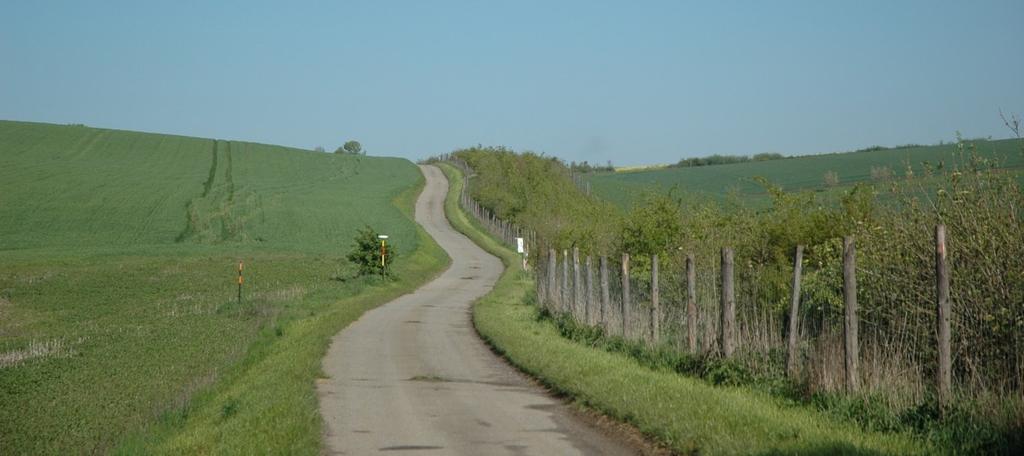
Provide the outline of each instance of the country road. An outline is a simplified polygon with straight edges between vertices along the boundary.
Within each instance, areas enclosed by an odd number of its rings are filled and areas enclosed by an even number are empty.
[[[452,265],[441,276],[413,292],[366,313],[334,338],[322,365],[329,378],[318,382],[320,409],[326,425],[326,451],[332,454],[360,455],[380,452],[408,454],[518,455],[635,454],[636,449],[577,418],[569,408],[543,391],[489,350],[473,330],[470,314],[471,303],[490,290],[503,270],[502,264],[449,225],[443,209],[448,182],[438,168],[421,165],[427,183],[416,204],[416,219],[452,258]]]

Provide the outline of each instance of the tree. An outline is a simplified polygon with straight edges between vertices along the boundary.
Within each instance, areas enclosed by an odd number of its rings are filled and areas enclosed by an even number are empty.
[[[355,245],[346,258],[357,266],[359,275],[363,276],[368,275],[384,275],[390,271],[391,264],[398,253],[394,246],[389,244],[385,253],[383,265],[381,261],[381,241],[378,237],[378,233],[368,225],[358,231],[354,241]]]
[[[344,143],[344,145],[336,149],[335,153],[343,154],[360,155],[365,154],[360,143],[354,140],[351,140]]]
[[[683,219],[679,201],[670,195],[649,194],[643,204],[633,209],[625,221],[622,234],[622,244],[623,250],[635,256],[648,256],[652,254],[663,254],[672,250],[678,242],[683,230],[682,221]]]

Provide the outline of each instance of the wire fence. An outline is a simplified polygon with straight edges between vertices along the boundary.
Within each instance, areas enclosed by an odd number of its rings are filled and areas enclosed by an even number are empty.
[[[674,251],[655,256],[596,255],[586,246],[558,250],[549,248],[528,230],[504,222],[472,200],[465,188],[460,203],[495,235],[514,248],[518,237],[523,237],[535,280],[538,305],[554,314],[567,314],[580,324],[602,328],[605,335],[691,355],[729,358],[745,365],[754,375],[786,375],[812,392],[861,391],[882,392],[895,403],[915,404],[938,392],[940,403],[954,396],[994,394],[1000,397],[1024,395],[1024,359],[1019,328],[999,333],[984,330],[992,325],[992,313],[981,311],[993,299],[1015,300],[1018,295],[982,296],[966,284],[981,280],[999,280],[1007,271],[990,271],[980,279],[972,270],[945,269],[948,261],[945,239],[919,242],[910,260],[896,258],[884,241],[872,238],[859,245],[862,264],[850,237],[849,255],[832,262],[813,264],[801,261],[804,272],[757,264],[752,258],[736,257],[724,246],[708,246],[697,252]],[[955,241],[949,254],[954,259],[967,254]],[[1024,323],[1014,306],[1003,318]],[[469,177],[473,174],[466,164],[455,162]],[[804,285],[794,297],[795,283]],[[942,297],[942,274],[947,288]]]

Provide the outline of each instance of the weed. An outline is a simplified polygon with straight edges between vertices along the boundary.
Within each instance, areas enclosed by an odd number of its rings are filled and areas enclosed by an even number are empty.
[[[227,401],[221,406],[220,415],[221,419],[227,419],[232,417],[238,413],[239,405],[240,407],[239,401],[235,398],[229,397]]]

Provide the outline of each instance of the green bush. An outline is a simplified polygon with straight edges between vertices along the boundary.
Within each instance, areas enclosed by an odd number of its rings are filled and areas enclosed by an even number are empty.
[[[478,147],[453,151],[452,156],[465,162],[476,172],[470,180],[468,191],[475,200],[504,220],[529,228],[536,232],[537,239],[543,243],[542,248],[567,249],[577,245],[583,254],[604,253],[609,254],[616,249],[621,217],[620,212],[609,203],[588,195],[579,189],[573,181],[569,165],[559,159],[530,152],[517,153],[503,147]]]
[[[378,233],[368,225],[359,230],[354,240],[355,244],[352,250],[346,257],[349,261],[356,265],[359,276],[372,275],[388,275],[395,257],[399,256],[398,251],[393,245],[387,244],[383,264],[381,260],[381,241],[378,237]]]

